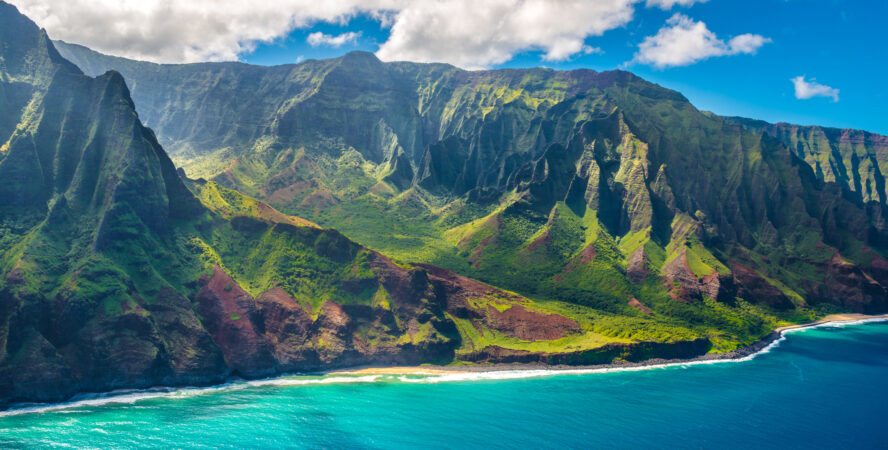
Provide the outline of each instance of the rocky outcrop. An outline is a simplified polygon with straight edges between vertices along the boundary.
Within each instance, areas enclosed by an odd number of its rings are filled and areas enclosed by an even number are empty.
[[[386,303],[341,305],[331,301],[322,302],[315,313],[310,304],[302,304],[279,287],[270,288],[253,299],[221,269],[216,267],[212,276],[196,296],[196,310],[226,357],[226,362],[235,372],[245,376],[259,376],[269,372],[318,370],[353,365],[380,364],[408,364],[451,360],[459,339],[452,325],[445,321],[442,308],[447,302],[438,298],[435,286],[423,270],[404,270],[379,254],[373,254],[371,265],[376,276],[367,287],[380,288],[387,298]],[[424,336],[417,335],[424,328]]]
[[[255,377],[274,373],[276,363],[264,340],[254,325],[257,313],[253,299],[227,274],[216,265],[211,276],[195,297],[195,311],[204,327],[211,335],[215,344],[221,349],[227,366],[237,375]]]
[[[754,270],[735,261],[731,265],[733,276],[738,288],[738,295],[744,298],[752,299],[757,302],[779,309],[788,309],[793,307],[793,303],[785,294]]]
[[[733,294],[732,285],[729,276],[721,275],[714,269],[708,274],[700,278],[689,268],[687,260],[687,248],[681,248],[677,257],[665,265],[662,271],[664,277],[670,285],[670,294],[674,300],[685,301],[701,300],[704,296],[713,299],[723,299]]]
[[[816,126],[804,126],[785,123],[770,124],[766,122],[735,117],[725,119],[740,124],[748,129],[767,134],[781,141],[801,159],[811,166],[818,179],[840,185],[845,190],[864,202],[874,202],[885,204],[888,199],[884,174],[888,171],[888,137],[860,130],[844,129]]]
[[[824,301],[832,303],[839,303],[849,310],[860,313],[873,313],[880,312],[888,308],[888,289],[860,267],[845,260],[840,254],[836,253],[827,263],[820,265],[825,280],[824,284],[816,287],[812,296],[812,301]]]
[[[314,364],[318,363],[317,358],[311,359],[306,353],[305,348],[309,342],[310,331],[314,322],[309,310],[279,287],[274,287],[258,296],[255,301],[257,312],[256,320],[260,325],[259,329],[263,334],[263,338],[273,351],[274,357],[282,367],[292,368],[308,361]]]
[[[418,264],[416,265],[427,272],[430,281],[437,291],[447,297],[446,310],[457,317],[474,319],[477,324],[524,341],[551,340],[582,332],[581,328],[576,321],[558,314],[552,314],[530,309],[520,303],[528,301],[524,298],[459,275],[451,271],[430,265]],[[504,310],[489,304],[483,309],[473,306],[473,299],[489,299],[506,300]]]
[[[801,261],[790,258],[786,260],[786,264],[806,264],[819,275],[821,281],[816,283],[806,283],[801,287],[806,297],[793,300],[780,288],[774,280],[767,278],[767,274],[735,261],[731,263],[734,281],[738,287],[737,296],[780,310],[787,310],[798,306],[805,307],[809,304],[826,303],[840,305],[847,310],[859,313],[876,313],[888,308],[886,301],[888,294],[885,285],[868,272],[876,273],[876,277],[884,276],[880,271],[880,257],[874,259],[869,268],[865,268],[847,261],[836,251],[830,259],[816,261]],[[800,306],[795,302],[804,302]]]
[[[522,305],[516,305],[502,311],[493,306],[488,306],[487,316],[489,328],[499,331],[508,336],[512,336],[524,341],[552,340],[562,338],[572,334],[579,334],[582,330],[575,320],[556,314],[543,314],[530,310]]]
[[[628,258],[626,273],[628,279],[634,283],[639,284],[643,283],[649,274],[649,260],[642,246],[635,250]]]

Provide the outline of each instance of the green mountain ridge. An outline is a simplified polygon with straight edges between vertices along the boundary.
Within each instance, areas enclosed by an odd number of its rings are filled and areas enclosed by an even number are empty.
[[[427,178],[440,175],[429,172],[422,158],[432,158],[434,153],[426,155],[424,147],[434,145],[431,152],[455,143],[446,139],[457,129],[464,135],[478,133],[464,122],[452,123],[448,113],[441,117],[432,116],[441,106],[434,106],[434,98],[456,93],[447,104],[457,112],[461,106],[469,107],[480,106],[484,115],[498,107],[496,102],[507,103],[520,99],[531,104],[562,102],[567,96],[557,88],[523,97],[526,92],[539,87],[526,82],[521,91],[509,89],[513,86],[497,86],[502,92],[493,92],[492,103],[484,105],[458,105],[466,87],[456,88],[445,84],[476,78],[494,78],[497,73],[509,79],[553,76],[571,79],[591,75],[601,85],[609,84],[608,78],[621,77],[644,81],[629,73],[617,71],[600,74],[586,70],[559,72],[546,69],[514,69],[491,71],[466,72],[445,64],[381,63],[370,53],[354,52],[341,58],[270,67],[233,63],[213,63],[166,65],[143,62],[105,55],[81,46],[59,41],[57,45],[65,56],[94,77],[114,68],[130,78],[138,104],[176,159],[187,163],[190,153],[211,152],[232,147],[236,157],[238,147],[251,147],[272,132],[267,124],[278,125],[285,117],[276,120],[244,121],[237,114],[214,118],[220,121],[212,127],[197,126],[206,114],[189,109],[199,105],[194,99],[204,100],[203,110],[247,110],[260,101],[244,102],[236,94],[247,89],[257,91],[256,97],[268,98],[269,106],[260,115],[269,117],[284,116],[283,112],[295,104],[315,95],[330,71],[348,64],[354,82],[367,83],[366,79],[381,78],[371,73],[357,76],[354,61],[363,61],[362,66],[389,67],[388,72],[407,73],[406,79],[390,74],[395,82],[385,88],[377,84],[364,84],[365,92],[375,88],[386,93],[397,90],[394,86],[405,81],[420,85],[413,90],[400,89],[397,95],[409,100],[418,112],[444,122],[436,127],[424,125],[422,142],[395,143],[407,150],[414,163],[418,185],[424,185]],[[886,138],[866,131],[780,123],[776,124],[736,117],[722,117],[703,111],[707,117],[739,125],[758,133],[765,132],[791,148],[814,169],[819,179],[828,182],[840,182],[846,189],[857,192],[853,180],[861,179],[863,189],[870,189],[861,194],[862,201],[868,202],[885,196],[884,182]],[[646,93],[687,102],[681,94],[645,82]],[[392,158],[392,152],[379,151],[385,144],[377,144],[368,160]],[[573,92],[585,94],[590,85],[574,80]],[[193,167],[193,175],[214,176],[220,173]],[[265,128],[244,133],[239,128],[260,123]],[[492,87],[483,83],[477,83],[488,92],[467,92],[474,96],[487,95]],[[182,116],[191,121],[187,126],[180,123]],[[177,83],[177,79],[189,79],[190,83]],[[415,126],[412,122],[407,129],[409,134]],[[515,145],[533,146],[525,141]],[[333,83],[344,82],[335,76]],[[297,135],[294,141],[306,138]],[[868,180],[863,173],[872,174]],[[523,81],[511,81],[513,85]]]
[[[767,134],[781,141],[801,159],[805,160],[814,170],[818,179],[828,182],[834,182],[841,185],[844,190],[857,193],[864,202],[874,201],[884,205],[886,201],[886,190],[884,172],[888,158],[888,137],[860,130],[812,126],[802,126],[785,123],[771,124],[766,122],[728,116],[725,121],[737,123],[752,131]]]
[[[270,106],[261,115],[274,115],[313,95],[331,69],[362,59],[365,65],[386,66],[411,75],[405,80],[393,76],[397,82],[417,82],[416,93],[403,89],[398,94],[410,100],[420,114],[431,115],[436,108],[428,106],[432,97],[452,94],[454,87],[433,89],[428,81],[418,77],[440,77],[434,81],[439,83],[494,74],[521,74],[529,77],[551,75],[570,78],[569,73],[597,75],[588,69],[562,73],[546,69],[513,69],[492,71],[466,72],[445,64],[381,63],[368,53],[354,52],[341,58],[270,67],[233,63],[215,63],[164,65],[131,60],[101,54],[85,47],[59,41],[57,45],[65,56],[95,77],[113,68],[132,79],[130,84],[136,86],[135,95],[148,123],[152,123],[177,160],[188,161],[178,155],[194,148],[209,152],[228,147],[251,146],[261,137],[232,130],[244,125],[244,121],[231,116],[219,118],[227,126],[200,127],[192,125],[171,127],[172,111],[198,121],[202,113],[185,115],[196,104],[193,99],[209,100],[202,108],[212,110],[250,109],[252,104],[240,101],[237,90],[258,90],[257,97],[270,98]],[[722,117],[703,111],[708,117],[742,125],[751,131],[768,133],[794,150],[813,167],[822,181],[833,182],[841,179],[846,188],[853,189],[844,179],[860,178],[862,172],[884,173],[886,137],[864,131],[780,123],[776,124],[736,117]],[[424,129],[424,146],[445,143],[449,131],[465,128],[462,123],[445,124],[437,130]],[[884,197],[884,181],[879,174],[870,180],[870,194],[862,194],[863,201],[878,200],[880,191]],[[556,89],[536,94],[531,103],[562,101],[566,97]],[[649,83],[644,89],[649,93],[686,101],[679,93]],[[415,166],[423,166],[415,155],[425,151],[412,144],[402,146],[409,150]],[[638,78],[627,72],[607,72],[600,77],[618,76]],[[509,104],[509,98],[493,96],[494,103],[482,107],[493,111],[497,99]],[[190,78],[187,89],[174,80]],[[195,168],[193,175],[217,175]],[[371,73],[367,76],[355,76],[355,80],[379,78]],[[576,92],[583,92],[587,85],[574,87]],[[841,170],[838,179],[832,172],[833,167]],[[511,102],[522,94],[513,90]],[[862,144],[855,156],[853,144]],[[859,159],[865,166],[859,167],[852,159]],[[429,173],[418,173],[416,177],[425,178]],[[477,132],[469,127],[463,134]],[[478,83],[489,91],[491,86]],[[252,121],[267,124],[274,121]],[[392,86],[379,90],[392,91]],[[451,106],[461,98],[450,101]],[[838,161],[827,161],[832,156]],[[276,83],[285,87],[272,87]]]
[[[233,376],[252,378],[291,372],[370,364],[533,362],[578,364],[666,357],[693,357],[713,347],[704,334],[682,325],[663,326],[648,318],[619,316],[560,302],[537,302],[430,265],[400,265],[330,229],[279,212],[268,204],[211,181],[184,179],[149,128],[142,125],[123,77],[112,70],[93,79],[60,56],[44,32],[11,6],[0,1],[0,93],[13,102],[3,102],[0,157],[0,408],[16,402],[61,401],[77,393],[155,386],[217,383]],[[622,323],[634,324],[643,332],[619,335]]]
[[[681,94],[647,82],[627,72],[555,71],[544,69],[514,69],[469,72],[443,64],[383,63],[371,54],[356,52],[335,59],[272,67],[231,64],[156,65],[106,56],[76,45],[61,44],[61,51],[80,66],[119,69],[134,87],[135,102],[186,171],[254,195],[283,210],[335,228],[395,258],[437,264],[532,297],[563,300],[623,314],[635,309],[627,303],[658,304],[647,309],[672,317],[685,313],[692,323],[709,321],[709,310],[677,313],[674,301],[693,304],[709,298],[728,304],[736,298],[780,311],[831,310],[882,311],[886,306],[884,197],[885,138],[865,132],[766,123],[699,112]],[[266,127],[246,130],[216,112],[233,110]],[[215,128],[196,126],[205,120]]]

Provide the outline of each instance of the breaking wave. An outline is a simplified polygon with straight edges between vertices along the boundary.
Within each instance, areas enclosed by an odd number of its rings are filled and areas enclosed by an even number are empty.
[[[779,337],[760,350],[747,356],[733,359],[715,359],[619,367],[564,369],[531,369],[478,371],[428,374],[388,374],[350,375],[346,373],[316,376],[292,375],[249,381],[233,381],[225,384],[209,387],[154,388],[142,390],[121,390],[100,394],[86,394],[77,396],[68,402],[52,404],[30,404],[14,405],[10,410],[0,411],[0,417],[120,404],[125,405],[157,398],[179,399],[222,392],[269,386],[280,387],[360,383],[395,382],[432,384],[436,383],[518,379],[557,376],[640,371],[714,364],[745,362],[772,351],[786,339],[786,334],[824,327],[842,327],[888,321],[888,316],[852,321],[829,322],[808,326],[783,330]]]

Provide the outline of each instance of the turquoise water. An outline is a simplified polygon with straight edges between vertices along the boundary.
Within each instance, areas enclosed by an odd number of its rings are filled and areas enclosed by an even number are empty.
[[[135,393],[108,399],[90,399],[62,407],[8,413],[0,418],[0,444],[1,448],[66,446],[106,448],[112,447],[385,448],[507,448],[520,447],[623,448],[652,447],[685,448],[888,447],[888,322],[810,329],[792,333],[768,352],[746,361],[669,367],[648,370],[501,379],[474,379],[486,377],[518,377],[518,373],[481,374],[440,377],[360,376],[292,377],[206,389],[181,390],[167,393]]]

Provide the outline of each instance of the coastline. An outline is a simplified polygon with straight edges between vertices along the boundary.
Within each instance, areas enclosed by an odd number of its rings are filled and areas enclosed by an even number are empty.
[[[0,419],[6,416],[63,409],[81,406],[94,406],[111,403],[133,403],[140,400],[160,397],[197,395],[227,389],[241,389],[245,387],[275,385],[279,386],[357,382],[371,382],[394,377],[403,382],[430,382],[496,380],[575,374],[587,374],[626,371],[637,371],[689,365],[747,361],[775,347],[784,337],[786,333],[835,324],[859,324],[888,321],[888,314],[875,315],[855,314],[833,314],[811,323],[779,327],[763,338],[751,345],[726,353],[702,355],[698,357],[685,359],[668,359],[654,358],[639,362],[624,362],[594,365],[497,364],[464,366],[443,366],[439,365],[358,367],[349,369],[334,369],[319,372],[283,374],[265,379],[230,379],[225,382],[187,386],[158,386],[141,389],[124,389],[94,393],[81,393],[65,401],[49,403],[20,403],[7,405],[6,409],[0,409]],[[317,379],[289,379],[294,376],[313,377]],[[425,376],[430,378],[408,378],[408,376],[420,377]]]
[[[385,367],[374,366],[349,369],[338,369],[322,372],[326,375],[351,376],[372,375],[414,375],[421,376],[471,374],[482,372],[503,372],[507,371],[546,372],[555,375],[562,373],[590,373],[620,370],[636,370],[702,363],[726,362],[750,359],[770,348],[783,338],[785,333],[834,324],[844,324],[888,321],[888,314],[872,315],[852,313],[828,315],[814,322],[777,327],[769,334],[751,345],[728,352],[716,354],[708,354],[686,359],[669,359],[655,358],[639,362],[623,362],[593,365],[575,365],[517,364],[506,364],[455,366],[430,365]]]

